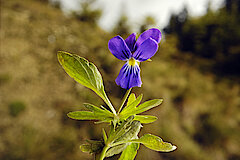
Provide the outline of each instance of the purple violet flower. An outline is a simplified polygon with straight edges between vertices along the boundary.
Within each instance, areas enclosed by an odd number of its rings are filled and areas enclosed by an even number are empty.
[[[140,72],[139,63],[145,61],[149,59],[157,52],[158,48],[158,43],[160,42],[161,38],[161,33],[158,29],[154,28],[152,28],[142,33],[136,41],[136,34],[132,33],[128,38],[124,40],[121,36],[117,36],[109,40],[108,46],[111,53],[117,58],[126,62],[121,69],[119,74],[115,81],[118,86],[119,84],[122,88],[129,89],[136,86],[141,88],[142,83],[140,75]]]

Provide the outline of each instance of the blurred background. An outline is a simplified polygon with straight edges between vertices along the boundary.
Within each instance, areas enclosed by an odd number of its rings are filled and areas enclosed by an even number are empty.
[[[83,106],[84,102],[100,105],[104,102],[91,91],[77,83],[67,75],[58,63],[56,55],[57,51],[62,50],[78,54],[93,62],[99,69],[103,76],[105,88],[114,105],[118,106],[125,91],[115,84],[115,80],[123,63],[115,58],[109,51],[107,46],[109,39],[119,34],[125,38],[133,32],[140,33],[149,28],[157,26],[164,34],[157,54],[152,58],[152,62],[141,63],[141,75],[143,83],[142,88],[134,88],[133,92],[137,94],[144,93],[143,101],[156,98],[164,98],[164,103],[160,106],[147,112],[158,117],[156,122],[144,125],[141,131],[140,136],[146,133],[152,133],[178,146],[176,151],[169,153],[163,153],[152,151],[142,145],[135,160],[240,160],[240,35],[240,0],[167,0],[132,0],[128,1],[120,0],[113,1],[109,0],[0,0],[0,19],[0,151],[0,160],[7,160],[86,160],[90,160],[94,157],[80,151],[78,146],[88,139],[102,139],[101,127],[109,128],[107,124],[96,125],[91,121],[77,121],[69,119],[66,114],[71,111],[84,110]],[[108,159],[118,159],[116,156]]]

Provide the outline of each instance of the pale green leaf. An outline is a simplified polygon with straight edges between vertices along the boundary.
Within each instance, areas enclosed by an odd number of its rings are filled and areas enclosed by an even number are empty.
[[[135,139],[130,142],[139,143],[140,143],[151,149],[156,151],[169,152],[175,150],[177,147],[173,145],[172,144],[167,142],[163,142],[163,140],[159,137],[154,135],[148,134],[146,134],[139,139]]]
[[[92,113],[94,112],[84,111],[75,111],[73,112],[69,112],[67,115],[68,117],[73,119],[80,120],[97,120],[97,117]]]
[[[105,144],[107,141],[107,135],[103,127],[102,129],[104,142]]]
[[[94,115],[101,116],[109,117],[113,117],[113,114],[109,111],[105,109],[105,110],[95,106],[91,104],[85,103],[84,102],[84,106],[88,109],[94,113]]]
[[[157,120],[157,117],[149,115],[135,115],[134,120],[140,121],[142,123],[151,123]]]
[[[137,143],[132,143],[130,144],[125,148],[120,157],[118,160],[134,160],[135,157],[139,148],[139,144]]]
[[[109,148],[111,149],[108,149],[105,155],[105,157],[110,157],[116,154],[119,154],[120,153],[127,147],[128,143],[124,143],[126,144],[122,144]]]
[[[80,56],[61,51],[59,51],[58,54],[58,59],[60,63],[68,75],[78,82],[79,83],[92,90],[97,94],[110,106],[109,101],[106,96],[104,89],[102,77],[96,66],[92,63],[81,57]]]
[[[89,144],[84,144],[80,145],[80,150],[83,152],[88,153],[92,153],[91,145]]]
[[[97,153],[101,151],[104,146],[103,142],[101,141],[99,141],[87,140],[88,144],[84,144],[80,145],[80,149],[82,152],[93,153]]]
[[[142,95],[140,95],[137,99],[128,106],[126,106],[120,114],[120,118],[123,119],[124,119],[132,115],[134,115],[144,112],[161,104],[163,100],[161,99],[156,99],[147,101],[141,104],[137,107],[137,106],[140,102],[142,98]],[[152,116],[151,118],[153,118]]]
[[[108,141],[112,142],[119,138],[120,137],[130,129],[131,129],[131,125],[133,121],[134,117],[135,116],[131,116],[126,120],[121,121],[121,123],[118,123],[118,124],[115,129],[114,125],[113,127],[112,125],[111,128],[109,136]]]
[[[124,129],[124,133],[118,138],[115,140],[113,144],[114,146],[114,143],[118,143],[129,140],[134,139],[135,139],[140,131],[140,130],[142,126],[140,122],[138,121],[132,121],[130,125],[126,128]]]
[[[138,114],[146,111],[155,107],[159,105],[163,102],[163,99],[153,99],[155,100],[150,100],[143,103],[138,106],[135,111],[135,114]]]
[[[112,121],[113,120],[109,118],[105,118],[105,120],[100,120],[99,118],[99,121],[95,121],[94,124],[108,123],[111,123]]]
[[[134,93],[131,93],[129,97],[127,102],[127,106],[128,106],[137,99],[136,98],[136,97]]]
[[[126,131],[127,130],[129,129],[133,121],[134,117],[135,116],[130,116],[127,120],[123,120],[120,124],[120,126],[119,124],[114,131],[113,129],[111,133],[110,134],[109,141],[113,141],[117,139],[123,135]]]
[[[124,150],[127,146],[129,143],[126,142],[132,139],[136,139],[141,127],[141,123],[138,121],[131,121],[133,120],[129,121],[132,123],[128,124],[130,123],[126,123],[120,128],[125,128],[121,130],[118,129],[120,134],[115,136],[118,137],[111,145],[111,148],[109,150],[107,155],[110,156],[115,155],[113,154],[118,154]],[[124,132],[121,132],[122,131]]]
[[[106,122],[110,122],[111,120],[112,119],[108,117],[104,117],[102,116],[96,115],[92,112],[86,111],[76,111],[72,112],[69,112],[67,115],[69,118],[77,120],[103,120],[101,121],[105,120]]]
[[[120,116],[122,118],[126,118],[130,116],[131,116],[131,113],[135,110],[137,105],[141,102],[143,96],[141,93],[141,95],[137,97],[137,99],[132,102],[132,103],[127,106],[121,111]],[[132,116],[133,115],[134,115],[133,113]]]

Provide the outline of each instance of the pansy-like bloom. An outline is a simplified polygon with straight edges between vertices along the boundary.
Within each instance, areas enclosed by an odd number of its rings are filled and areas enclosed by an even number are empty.
[[[120,85],[122,88],[129,89],[133,87],[141,87],[142,83],[140,75],[139,61],[140,63],[149,59],[157,52],[158,48],[158,43],[160,42],[161,38],[161,33],[158,29],[154,28],[152,28],[142,33],[136,41],[136,34],[132,33],[128,38],[124,40],[121,36],[117,36],[111,39],[110,40],[108,44],[109,49],[112,54],[117,58],[126,62],[121,69],[119,74],[115,81],[116,81],[117,85]]]

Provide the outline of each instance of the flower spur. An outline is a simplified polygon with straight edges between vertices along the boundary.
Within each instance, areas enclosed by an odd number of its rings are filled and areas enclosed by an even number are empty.
[[[121,36],[117,36],[109,40],[108,46],[111,53],[117,58],[126,62],[121,69],[118,76],[115,81],[118,86],[119,84],[122,88],[126,89],[129,89],[133,87],[141,87],[142,83],[140,75],[140,72],[139,63],[145,61],[149,59],[157,52],[158,48],[158,43],[160,42],[161,38],[161,33],[158,29],[154,28],[152,28],[142,33],[136,41],[136,34],[132,33],[128,38],[124,40]]]

